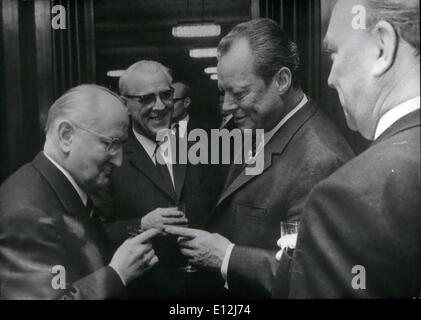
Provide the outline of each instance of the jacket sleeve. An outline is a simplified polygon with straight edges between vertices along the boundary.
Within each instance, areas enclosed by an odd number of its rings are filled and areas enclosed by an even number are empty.
[[[23,208],[3,214],[0,235],[0,297],[6,299],[94,299],[125,298],[125,288],[120,278],[112,268],[106,266],[82,278],[69,283],[74,277],[73,273],[83,261],[73,261],[69,262],[66,258],[66,250],[62,239],[63,235],[59,233],[51,218],[46,213],[34,208]],[[57,267],[60,271],[52,271]]]

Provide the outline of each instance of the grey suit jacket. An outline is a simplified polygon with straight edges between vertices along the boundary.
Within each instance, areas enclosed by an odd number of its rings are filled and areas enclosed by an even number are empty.
[[[353,156],[352,151],[338,130],[322,113],[311,100],[282,126],[264,148],[264,172],[256,176],[245,175],[244,169],[238,176],[222,193],[212,217],[210,229],[221,234],[231,240],[235,245],[229,262],[228,273],[228,282],[230,294],[234,297],[257,298],[269,298],[278,264],[274,257],[277,249],[276,243],[280,235],[280,221],[299,220],[305,202],[314,185],[328,176]]]

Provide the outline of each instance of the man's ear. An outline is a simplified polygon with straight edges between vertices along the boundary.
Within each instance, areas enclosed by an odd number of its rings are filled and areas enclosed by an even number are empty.
[[[276,73],[275,78],[278,93],[282,95],[286,94],[289,90],[291,86],[292,82],[292,75],[290,69],[286,67],[283,67]]]
[[[187,97],[185,98],[183,104],[184,102],[184,108],[187,109],[188,109],[191,103],[191,98],[189,97]]]
[[[66,153],[70,152],[70,148],[72,143],[73,137],[74,132],[75,130],[73,126],[70,122],[64,120],[59,123],[57,127],[59,145],[63,152]]]
[[[378,77],[382,75],[389,70],[392,66],[394,62],[396,56],[398,45],[398,40],[396,32],[391,24],[385,21],[379,21],[376,25],[372,30],[372,35],[373,35],[377,51],[377,58],[375,62],[372,70],[374,75]]]

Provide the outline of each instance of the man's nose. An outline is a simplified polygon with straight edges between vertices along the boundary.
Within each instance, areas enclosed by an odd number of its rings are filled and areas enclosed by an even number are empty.
[[[230,99],[224,98],[223,104],[222,107],[222,111],[224,114],[233,112],[234,111],[239,107]]]
[[[156,100],[154,105],[153,106],[153,110],[159,110],[157,111],[164,110],[166,107],[166,105],[164,104],[159,96],[156,96]]]
[[[119,167],[122,165],[123,157],[123,150],[121,147],[117,152],[116,154],[111,157],[110,161],[114,166]]]

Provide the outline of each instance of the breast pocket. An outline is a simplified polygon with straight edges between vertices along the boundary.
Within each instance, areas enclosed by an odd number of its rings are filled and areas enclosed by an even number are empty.
[[[235,242],[240,245],[251,246],[258,246],[264,242],[267,226],[266,227],[267,221],[266,217],[267,215],[267,209],[263,207],[254,204],[243,202],[238,202],[235,204],[234,227],[234,232]]]

